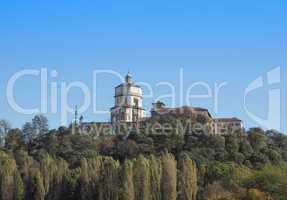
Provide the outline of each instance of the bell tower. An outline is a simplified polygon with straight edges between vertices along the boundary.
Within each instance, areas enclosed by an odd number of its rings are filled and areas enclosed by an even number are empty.
[[[134,83],[133,80],[132,75],[129,71],[125,78],[125,82],[121,84],[115,88],[115,105],[111,110],[111,121],[113,125],[120,123],[136,123],[139,119],[144,117],[145,115],[145,110],[143,109],[142,100],[142,88]]]

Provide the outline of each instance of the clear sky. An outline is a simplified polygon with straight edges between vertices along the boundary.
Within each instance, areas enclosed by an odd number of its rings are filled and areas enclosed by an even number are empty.
[[[234,1],[209,1],[205,0],[199,1],[109,1],[84,1],[28,1],[12,1],[0,2],[0,118],[7,118],[14,127],[20,127],[26,121],[31,119],[32,115],[25,115],[15,112],[7,102],[6,93],[7,82],[13,74],[24,69],[39,69],[43,67],[47,68],[50,75],[54,69],[59,75],[55,78],[48,77],[49,87],[52,82],[57,83],[60,91],[60,84],[64,81],[68,83],[80,80],[92,90],[93,71],[101,69],[112,69],[124,75],[130,69],[136,81],[150,83],[154,93],[154,98],[148,97],[144,99],[144,105],[148,112],[152,102],[158,97],[171,92],[167,87],[155,85],[160,81],[169,82],[176,86],[176,105],[180,105],[180,68],[183,68],[183,92],[185,97],[187,89],[194,83],[200,81],[207,83],[213,87],[215,83],[227,82],[220,92],[217,113],[214,108],[214,98],[192,100],[193,106],[200,106],[208,108],[215,117],[240,117],[248,127],[259,125],[244,111],[244,91],[253,80],[263,75],[264,83],[268,82],[265,73],[281,65],[281,83],[270,86],[266,85],[250,94],[247,99],[247,108],[253,113],[262,118],[267,118],[268,112],[268,91],[277,88],[281,89],[281,131],[287,132],[287,2],[283,0],[263,1],[248,0]],[[15,87],[15,98],[20,105],[31,108],[40,105],[40,84],[39,77],[24,77],[19,80]],[[99,79],[97,90],[97,108],[107,110],[113,106],[114,86],[121,82],[115,77],[102,75]],[[91,106],[83,115],[87,121],[109,121],[109,115],[99,114],[94,114]],[[68,103],[72,105],[83,103],[83,96],[79,90],[73,89],[70,93]],[[55,114],[47,113],[52,128],[60,125],[60,112]],[[206,93],[206,91],[197,89],[193,93]],[[171,99],[166,98],[167,105],[171,105]],[[148,94],[148,89],[144,86],[144,93]],[[61,97],[57,97],[59,106]],[[73,119],[70,113],[69,120]]]

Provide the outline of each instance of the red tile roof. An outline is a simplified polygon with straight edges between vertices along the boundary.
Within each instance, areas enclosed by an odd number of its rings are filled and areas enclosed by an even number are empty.
[[[218,118],[212,119],[216,122],[241,122],[243,121],[235,117],[231,118]]]
[[[210,117],[211,117],[211,115],[208,110],[208,109],[203,108],[199,107],[194,107],[182,106],[184,107],[172,108],[164,107],[156,109],[157,110],[152,110],[155,112],[161,114],[176,113],[176,114],[185,113],[203,112],[207,112]]]

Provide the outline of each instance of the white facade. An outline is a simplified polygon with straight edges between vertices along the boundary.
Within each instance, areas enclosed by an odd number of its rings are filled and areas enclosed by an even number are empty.
[[[113,124],[118,123],[127,122],[131,123],[133,122],[137,122],[137,121],[145,116],[145,110],[143,109],[142,100],[142,91],[141,87],[138,86],[133,83],[131,73],[126,76],[125,82],[115,88],[115,105],[111,110],[111,120]]]

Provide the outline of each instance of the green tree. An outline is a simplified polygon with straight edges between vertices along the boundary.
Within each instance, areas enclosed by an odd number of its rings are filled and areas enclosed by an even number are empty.
[[[40,114],[41,115],[36,115],[32,120],[32,125],[33,131],[36,136],[39,136],[47,134],[49,130],[48,120],[45,116]]]
[[[25,187],[25,199],[28,200],[44,200],[45,198],[45,190],[43,182],[43,178],[39,169],[37,168],[30,168],[29,171],[29,175],[26,180]]]
[[[4,152],[0,150],[0,199],[7,200],[12,200],[13,198],[14,190],[13,192],[14,184],[14,178],[16,171],[16,164],[14,159],[13,159],[8,155]]]
[[[24,142],[22,133],[20,129],[12,129],[8,132],[5,143],[5,148],[13,152],[20,149],[24,148]]]
[[[175,159],[173,155],[166,153],[162,156],[162,199],[165,200],[176,200],[177,196],[177,164]]]
[[[45,191],[45,193],[47,193],[49,192],[53,177],[55,173],[56,169],[56,163],[55,163],[53,158],[48,154],[44,154],[40,161],[40,167],[41,173],[43,177],[43,183]]]
[[[6,136],[11,128],[10,122],[8,122],[8,121],[4,119],[0,119],[0,146],[4,146],[5,142]]]
[[[14,174],[14,179],[13,196],[13,200],[23,200],[24,198],[24,194],[25,190],[23,181],[19,172],[17,170]]]
[[[33,130],[32,123],[28,122],[24,124],[22,128],[22,132],[24,137],[25,142],[28,144],[28,150],[30,151],[32,147],[32,143],[33,141],[36,137],[35,132]]]
[[[197,168],[195,163],[191,160],[187,154],[182,154],[179,160],[178,165],[179,171],[178,178],[179,198],[177,199],[184,200],[196,200],[197,198],[198,185],[197,180]]]
[[[267,165],[261,170],[257,170],[254,174],[254,175],[249,178],[246,186],[249,188],[258,188],[258,189],[271,195],[274,199],[279,200],[285,200],[287,196],[287,165],[276,166],[272,165]]]
[[[81,174],[79,179],[80,193],[80,199],[83,200],[91,200],[92,198],[91,187],[90,183],[91,177],[89,175],[89,169],[88,162],[86,158],[83,158],[80,163]]]
[[[237,153],[238,153],[240,145],[239,147],[239,138],[234,134],[230,134],[232,135],[227,135],[225,138],[225,147],[227,151],[230,155],[230,158],[234,161],[236,161],[233,156],[234,155]]]
[[[262,129],[256,128],[252,128],[248,133],[248,139],[250,143],[254,150],[254,151],[258,152],[267,146],[267,142],[268,138],[264,131]]]
[[[129,160],[126,160],[123,165],[122,168],[122,192],[121,199],[124,200],[135,200],[135,192],[133,176],[133,162]]]
[[[161,190],[162,174],[162,164],[161,159],[153,155],[151,155],[149,161],[150,159],[150,183],[151,199],[154,200],[161,200],[162,198]]]
[[[236,187],[241,184],[243,180],[250,178],[252,174],[251,170],[245,166],[239,165],[233,162],[213,162],[208,166],[207,173],[209,184],[211,184],[214,182],[219,181],[226,189],[230,190]]]
[[[239,151],[244,155],[246,159],[249,159],[250,157],[253,153],[253,149],[248,140],[246,136],[243,137],[242,136],[240,142],[239,147]]]
[[[141,155],[135,159],[134,164],[134,177],[135,195],[135,199],[140,200],[149,200],[151,199],[150,184],[150,164],[148,159]]]
[[[110,157],[103,157],[102,166],[101,164],[100,178],[99,199],[106,200],[118,200],[120,196],[119,185],[119,176],[120,166],[119,162]]]
[[[81,172],[80,168],[74,168],[76,169],[68,170],[65,176],[63,178],[63,186],[61,194],[59,199],[62,200],[76,200],[80,199],[79,188],[78,180],[80,179]]]

